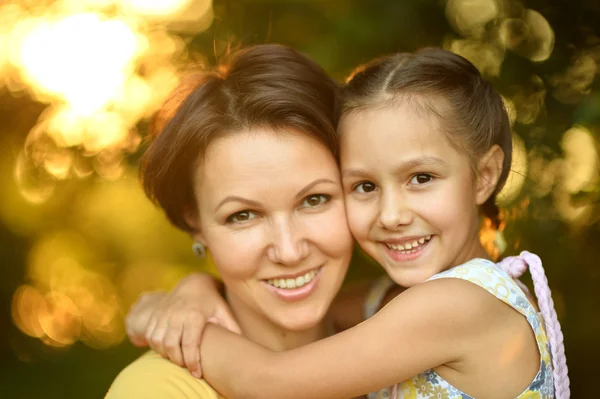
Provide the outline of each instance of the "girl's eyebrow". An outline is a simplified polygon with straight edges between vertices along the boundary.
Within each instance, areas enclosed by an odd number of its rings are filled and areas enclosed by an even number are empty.
[[[342,172],[342,176],[345,177],[362,177],[366,175],[367,174],[366,170],[360,169],[344,169]]]
[[[427,166],[440,166],[444,167],[449,165],[447,162],[441,158],[433,156],[423,156],[407,160],[400,163],[398,165],[395,169],[396,172],[401,172],[405,170],[410,170],[418,167]],[[350,168],[342,170],[342,175],[344,178],[353,177],[363,177],[369,174],[365,169]]]
[[[448,166],[447,162],[441,158],[433,156],[423,156],[419,157],[405,161],[400,163],[398,170],[406,169],[410,169],[421,166],[435,165],[440,166]]]

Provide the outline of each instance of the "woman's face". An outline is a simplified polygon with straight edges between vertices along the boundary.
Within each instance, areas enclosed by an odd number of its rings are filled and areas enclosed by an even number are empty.
[[[237,303],[245,308],[237,311],[253,312],[290,331],[307,329],[321,321],[338,291],[345,276],[352,252],[352,240],[346,221],[343,195],[338,167],[332,154],[326,147],[306,134],[291,130],[251,129],[222,137],[209,144],[204,159],[197,172],[195,190],[198,201],[199,231],[195,238],[208,247],[230,295],[235,297]]]

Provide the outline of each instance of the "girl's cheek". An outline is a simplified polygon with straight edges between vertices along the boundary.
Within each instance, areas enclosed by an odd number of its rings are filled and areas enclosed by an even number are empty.
[[[371,209],[368,207],[360,204],[355,201],[349,200],[346,207],[348,223],[351,233],[357,241],[365,240],[368,236],[368,232],[370,231],[370,227],[373,218]]]

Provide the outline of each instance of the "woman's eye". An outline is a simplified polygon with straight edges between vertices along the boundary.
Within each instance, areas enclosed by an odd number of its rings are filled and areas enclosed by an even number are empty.
[[[234,214],[233,214],[226,219],[227,223],[242,223],[253,219],[257,217],[257,216],[254,212],[248,211],[241,211]]]
[[[415,175],[411,178],[411,179],[410,183],[416,185],[421,185],[429,182],[433,180],[433,176],[427,173],[423,173]]]
[[[322,194],[317,194],[315,195],[311,195],[305,198],[302,204],[302,207],[309,208],[313,208],[323,204],[330,200],[330,196]]]
[[[354,187],[354,191],[363,194],[372,192],[376,190],[376,186],[374,183],[368,182],[363,182],[358,184]]]

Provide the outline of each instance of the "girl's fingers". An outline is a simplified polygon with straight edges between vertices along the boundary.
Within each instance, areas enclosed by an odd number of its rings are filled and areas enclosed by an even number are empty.
[[[163,344],[164,351],[165,351],[168,358],[174,363],[182,367],[184,366],[181,344],[182,335],[184,328],[183,323],[176,315],[170,319],[167,330],[164,337]]]
[[[201,366],[200,364],[199,349],[202,333],[206,324],[205,320],[195,317],[187,322],[183,330],[181,344],[185,366],[195,378],[201,378],[202,374]]]
[[[165,336],[168,328],[168,320],[164,317],[158,317],[154,328],[149,334],[149,339],[147,339],[149,344],[152,349],[164,357],[168,357],[163,345]]]
[[[152,347],[151,344],[152,335],[155,329],[158,322],[157,318],[154,316],[152,316],[145,330],[144,337],[148,345]]]

